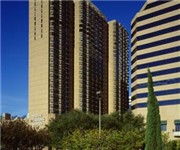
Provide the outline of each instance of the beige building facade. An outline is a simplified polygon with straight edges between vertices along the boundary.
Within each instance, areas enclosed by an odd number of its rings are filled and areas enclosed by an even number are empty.
[[[47,116],[49,115],[48,110],[49,110],[48,105],[48,68],[49,48],[48,50],[49,44],[48,45],[49,40],[49,23],[48,25],[49,19],[49,6],[48,2],[43,2],[43,30],[41,30],[41,11],[36,11],[40,9],[41,9],[41,5],[40,1],[36,3],[37,2],[30,1],[32,2],[29,2],[29,51],[29,104],[30,124],[34,125],[43,126],[48,123],[48,119]],[[37,119],[41,119],[40,123]],[[41,111],[39,115],[39,110],[41,110]],[[42,39],[41,35],[43,35]]]
[[[78,109],[84,112],[90,112],[95,114],[99,114],[99,101],[101,98],[101,109],[102,115],[116,111],[120,111],[124,112],[128,106],[128,94],[127,90],[128,74],[128,62],[127,58],[128,40],[128,35],[124,28],[120,24],[116,22],[116,27],[108,32],[108,23],[104,14],[90,1],[54,1],[32,0],[34,1],[29,1],[29,123],[33,126],[43,127],[48,124],[49,120],[57,115],[63,114],[74,109]],[[113,88],[113,92],[117,94],[112,97],[116,99],[108,98],[110,87],[107,85],[112,84],[112,79],[116,78],[115,74],[118,74],[118,82]],[[118,58],[112,58],[118,63],[112,64],[111,61],[111,56],[113,55],[114,47],[117,46],[117,54]],[[116,73],[110,74],[112,68],[116,69]],[[120,99],[126,100],[127,96],[127,102]],[[108,45],[114,46],[112,47],[108,47]]]
[[[34,126],[43,126],[48,123],[49,119],[55,117],[55,114],[60,114],[68,111],[73,109],[73,67],[74,37],[74,3],[71,1],[66,2],[62,1],[38,1],[34,0],[29,2],[29,123]],[[68,11],[70,13],[65,13]]]
[[[109,28],[108,33],[109,43],[108,58],[109,56],[108,67],[109,71],[108,72],[108,113],[116,112],[117,111],[120,113],[124,113],[128,108],[128,80],[129,76],[128,72],[129,66],[128,68],[129,63],[128,58],[128,44],[129,40],[127,31],[125,29],[120,23],[115,20],[113,20],[108,22]]]
[[[132,40],[131,38],[132,52],[131,58],[132,74],[132,109],[135,114],[142,114],[146,119],[147,111],[147,68],[149,67],[152,73],[153,78],[154,82],[154,87],[155,93],[159,102],[161,119],[161,131],[169,133],[170,139],[176,139],[180,137],[180,71],[180,10],[180,1],[174,0],[170,1],[147,1],[139,12],[136,14],[131,23],[132,31],[131,29]]]
[[[74,66],[74,107],[81,110],[85,112],[91,112],[97,114],[99,110],[99,106],[98,97],[96,93],[97,91],[101,91],[101,99],[102,99],[101,103],[102,113],[108,113],[107,102],[107,78],[108,46],[108,25],[105,16],[101,12],[94,4],[89,1],[75,1],[75,33]]]

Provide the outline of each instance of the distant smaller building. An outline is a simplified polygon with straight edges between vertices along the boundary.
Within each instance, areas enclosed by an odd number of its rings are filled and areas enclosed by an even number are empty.
[[[3,113],[1,117],[1,122],[5,122],[19,120],[25,121],[27,124],[29,121],[29,114],[28,113],[25,115],[21,117],[16,116],[18,115],[13,116],[9,113]]]
[[[2,121],[12,120],[11,119],[11,114],[7,113],[3,113],[2,116]]]

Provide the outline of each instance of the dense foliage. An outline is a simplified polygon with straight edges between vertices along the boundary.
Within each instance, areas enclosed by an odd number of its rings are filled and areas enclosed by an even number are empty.
[[[169,133],[162,133],[162,149],[165,150],[180,150],[180,139],[173,140],[169,140]]]
[[[80,136],[86,134],[88,139],[88,135],[92,138],[96,139],[96,132],[98,128],[98,115],[94,115],[89,113],[84,113],[80,111],[75,110],[60,116],[53,120],[51,122],[48,126],[48,131],[50,138],[50,142],[51,146],[58,148],[62,148],[63,143],[74,138],[78,139],[79,138],[75,136],[79,136],[80,140],[86,140],[82,142],[84,143],[87,139],[84,136]],[[143,117],[139,115],[140,116],[135,116],[132,112],[128,112],[121,116],[117,113],[114,113],[110,115],[103,115],[102,118],[102,131],[103,129],[105,135],[108,135],[109,132],[109,137],[106,138],[111,138],[111,131],[116,137],[116,133],[119,137],[118,138],[124,134],[122,133],[129,133],[129,137],[124,137],[124,139],[127,138],[126,140],[130,140],[130,145],[137,140],[138,141],[139,137],[138,139],[139,134],[135,136],[138,136],[134,140],[127,139],[131,138],[130,133],[133,137],[133,133],[142,132],[141,137],[142,137],[144,130],[144,128]],[[144,142],[143,137],[139,143],[143,144],[142,143]],[[119,145],[122,140],[123,143],[122,139],[119,141]],[[83,139],[80,138],[83,137]]]
[[[102,129],[100,138],[99,139],[98,122],[98,116],[84,113],[79,111],[73,111],[66,114],[60,116],[53,120],[48,126],[48,130],[42,129],[36,130],[22,121],[18,121],[4,122],[1,125],[1,150],[11,150],[15,149],[28,150],[39,150],[46,146],[52,146],[55,148],[74,150],[84,149],[89,150],[97,149],[110,150],[135,150],[144,149],[144,140],[145,132],[143,120],[143,117],[139,116],[135,116],[132,112],[128,112],[121,116],[117,112],[110,115],[102,115]],[[162,150],[180,150],[180,140],[170,141],[168,134],[163,134],[162,139],[163,139]],[[48,138],[48,134],[50,135],[50,139]]]
[[[145,150],[162,150],[162,140],[161,135],[160,122],[160,118],[158,102],[154,92],[153,85],[153,81],[152,76],[149,68],[148,70],[148,93],[147,110],[148,110],[147,115],[147,120],[145,138]]]
[[[180,150],[180,140],[171,140],[173,141],[169,141],[166,148],[164,149],[167,150]]]
[[[31,149],[40,150],[47,145],[47,132],[43,129],[41,129],[37,130],[33,128],[25,122],[20,120],[15,121],[3,122],[2,121],[1,128],[1,142],[2,150],[12,150],[19,149],[24,150]]]
[[[129,150],[138,149],[142,148],[143,142],[144,134],[143,130],[137,130],[137,129],[133,131],[132,130],[128,131],[124,132],[126,131],[108,130],[102,130],[101,136],[100,140],[99,137],[98,130],[96,129],[94,130],[77,130],[73,132],[74,133],[70,135],[63,138],[62,147],[63,149],[78,150],[82,149],[91,150],[99,149],[108,150]]]

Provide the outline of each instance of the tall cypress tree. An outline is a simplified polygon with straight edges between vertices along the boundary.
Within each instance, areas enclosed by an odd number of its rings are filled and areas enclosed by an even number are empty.
[[[148,69],[148,93],[147,110],[148,110],[147,114],[146,125],[145,142],[145,150],[162,150],[162,141],[161,136],[160,119],[159,108],[157,99],[154,92],[153,83],[152,75],[150,71],[150,69]]]

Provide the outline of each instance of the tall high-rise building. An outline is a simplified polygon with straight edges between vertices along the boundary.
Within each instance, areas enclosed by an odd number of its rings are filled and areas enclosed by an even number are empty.
[[[96,114],[99,112],[99,98],[96,92],[100,91],[101,95],[102,113],[108,113],[108,89],[107,85],[108,81],[108,70],[107,66],[108,60],[108,26],[106,18],[94,4],[89,1],[75,1],[75,33],[74,66],[74,107],[79,109],[85,112],[89,111]]]
[[[53,117],[55,113],[56,114],[60,114],[68,111],[73,109],[74,103],[73,98],[74,72],[73,68],[74,60],[74,5],[73,1],[51,1],[35,0],[29,2],[29,118],[30,124],[34,125],[43,126],[48,123],[49,118]]]
[[[174,0],[169,1],[147,1],[139,12],[136,14],[131,23],[132,29],[131,31],[132,35],[132,101],[132,108],[135,114],[143,114],[146,118],[147,110],[147,68],[149,67],[152,73],[153,78],[154,82],[154,88],[159,104],[160,108],[161,122],[161,127],[162,131],[169,132],[170,138],[172,139],[180,136],[180,70],[180,6],[180,1]]]
[[[110,30],[109,34],[110,38],[108,40],[108,25],[106,18],[98,8],[94,4],[87,0],[83,1],[59,1],[53,0],[49,1],[37,0],[29,1],[29,121],[32,126],[43,126],[48,123],[49,119],[56,116],[56,114],[61,114],[74,109],[78,109],[86,112],[90,112],[95,114],[99,114],[99,101],[101,98],[101,110],[102,114],[118,111],[123,112],[127,110],[128,106],[128,39],[128,35],[124,28],[120,24],[115,21],[115,27],[113,22],[112,30],[110,22]],[[115,94],[112,99],[108,102],[108,94],[112,94],[112,90]],[[112,85],[111,80],[115,85],[110,93],[109,90],[108,84]],[[110,70],[111,66],[115,72],[108,74]],[[110,49],[110,55],[108,55],[108,48]],[[109,63],[112,56],[113,60]]]
[[[128,71],[129,66],[128,68],[129,63],[128,58],[128,34],[124,27],[119,23],[115,20],[111,20],[113,21],[108,22],[109,28],[109,48],[108,52],[109,52],[108,58],[109,56],[108,67],[109,71],[108,72],[108,112],[111,113],[117,111],[120,113],[124,113],[128,108],[128,100],[129,102],[128,96],[129,98],[128,91],[128,80],[129,76]]]

